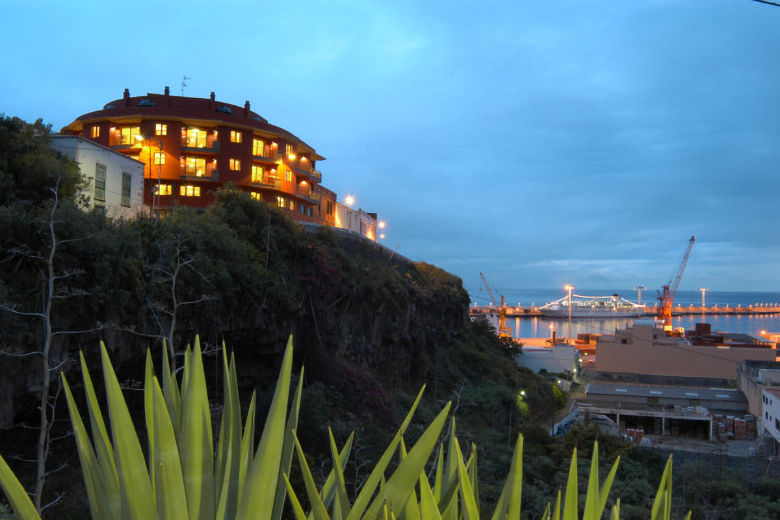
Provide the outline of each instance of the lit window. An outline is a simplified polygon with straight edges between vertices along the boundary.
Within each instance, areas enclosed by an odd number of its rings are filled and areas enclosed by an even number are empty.
[[[120,205],[124,207],[130,207],[131,187],[131,174],[124,172],[122,174],[122,181],[121,198]]]
[[[242,133],[239,131],[231,130],[230,133],[230,142],[237,143],[241,143],[242,141]]]
[[[154,155],[154,164],[157,165],[162,165],[166,163],[166,153],[164,152],[155,152]]]
[[[250,192],[250,195],[251,199],[256,200],[263,200],[261,194],[257,192]]]
[[[91,137],[94,138],[98,138],[100,135],[100,127],[98,126],[92,126],[91,131]]]
[[[263,140],[259,139],[253,139],[253,150],[252,154],[255,156],[265,156],[265,144]]]
[[[185,160],[185,175],[196,176],[200,177],[205,175],[206,169],[206,159],[204,158],[187,157]]]
[[[280,196],[277,196],[277,205],[281,208],[287,207],[286,206],[286,202],[284,198]]]
[[[187,197],[199,197],[201,193],[200,187],[191,185],[180,185],[180,196]]]
[[[167,124],[156,123],[155,128],[155,135],[159,136],[163,136],[167,135]]]
[[[122,127],[120,130],[120,145],[133,145],[139,143],[142,139],[140,132],[140,127],[134,126],[136,127]]]
[[[292,175],[291,170],[287,169],[285,171],[285,180],[288,182],[292,182]]]
[[[96,163],[95,178],[95,187],[94,200],[99,201],[105,201],[106,175],[106,166],[100,163]]]
[[[285,155],[290,156],[295,154],[295,151],[293,145],[289,144],[286,144],[285,147]]]
[[[168,184],[162,184],[158,185],[153,185],[153,193],[156,195],[167,196],[172,194],[172,185]]]
[[[253,165],[252,167],[251,182],[256,183],[262,183],[263,179],[264,171],[262,167],[257,165]]]
[[[294,211],[295,207],[295,202],[292,200],[290,200],[289,205],[289,209],[292,211]]]
[[[241,168],[240,160],[231,158],[230,160],[229,158],[229,169],[233,171],[239,171]]]
[[[206,147],[207,137],[207,131],[194,127],[190,127],[182,130],[183,137],[185,142],[185,146],[189,147],[202,148]]]

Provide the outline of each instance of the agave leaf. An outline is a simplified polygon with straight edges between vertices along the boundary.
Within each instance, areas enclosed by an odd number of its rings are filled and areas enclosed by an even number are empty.
[[[523,465],[522,461],[523,445],[524,439],[522,433],[518,435],[513,454],[510,470],[500,496],[491,520],[505,519],[512,520],[519,520],[521,509],[522,487],[522,477]]]
[[[253,392],[248,410],[240,446],[240,462],[238,482],[238,491],[237,504],[241,503],[243,492],[245,488],[246,476],[254,460],[253,450],[255,426],[256,404],[256,392]]]
[[[620,499],[618,498],[613,506],[611,511],[610,520],[620,520]]]
[[[476,504],[479,505],[478,478],[477,468],[478,466],[478,453],[476,444],[472,442],[471,445],[471,454],[469,458],[469,461],[466,466]]]
[[[157,378],[153,376],[150,386],[152,387],[153,429],[150,433],[150,437],[154,437],[154,442],[149,441],[154,448],[152,459],[156,470],[154,474],[157,497],[157,506],[160,520],[188,519],[189,515],[179,450],[170,414]]]
[[[586,500],[583,515],[583,520],[598,520],[602,517],[597,511],[600,500],[598,476],[598,441],[594,441],[594,446],[591,461],[590,471],[586,493]]]
[[[600,518],[603,513],[611,487],[613,483],[619,464],[620,460],[620,456],[618,456],[615,461],[610,471],[602,485],[600,489],[599,496],[600,497],[599,501],[598,518]]]
[[[561,490],[559,489],[557,493],[556,501],[553,510],[552,520],[560,520],[561,510],[561,498],[562,500]]]
[[[257,452],[246,477],[245,486],[237,512],[237,519],[249,519],[266,520],[270,518],[273,512],[273,502],[276,492],[278,478],[285,432],[285,426],[292,367],[293,344],[291,335],[288,341],[274,395]]]
[[[447,459],[442,484],[441,495],[439,505],[441,506],[450,502],[451,497],[457,493],[460,486],[458,479],[458,463],[456,459],[456,452],[460,451],[456,434],[456,422],[455,417],[452,417],[447,451]],[[457,505],[455,510],[448,513],[443,514],[444,520],[458,520]]]
[[[479,520],[479,508],[476,502],[473,490],[471,485],[466,467],[463,462],[462,454],[457,442],[455,446],[458,465],[458,470],[463,506],[463,518],[466,520]]]
[[[577,450],[575,446],[572,455],[569,474],[566,489],[564,510],[563,511],[563,520],[578,520],[578,493],[577,470]]]
[[[409,424],[414,413],[421,399],[426,386],[423,386],[405,419],[401,425],[398,431],[367,479],[347,516],[347,520],[356,520],[363,517],[363,514],[369,504],[372,497],[380,480],[384,478],[384,472],[392,458],[392,456]]]
[[[420,520],[420,510],[415,490],[412,486],[411,494],[404,507],[402,517],[406,520]],[[404,441],[402,438],[399,447],[400,463],[408,456]]]
[[[335,490],[336,480],[335,470],[332,468],[321,490],[320,495],[326,508],[330,507],[335,497],[336,489]],[[343,471],[346,467],[350,455],[354,437],[354,432],[352,432],[342,449],[339,455],[339,463]]]
[[[544,511],[541,518],[543,520],[551,520],[551,506],[549,502],[548,502]]]
[[[82,352],[79,353],[82,372],[82,378],[85,390],[87,407],[90,419],[90,425],[100,479],[103,485],[105,493],[103,500],[108,504],[112,518],[122,518],[122,501],[118,475],[113,446],[109,438],[107,430],[85,359]]]
[[[307,517],[293,488],[292,487],[286,474],[283,474],[283,478],[285,483],[286,489],[287,494],[290,500],[294,515],[296,520],[307,520]]]
[[[220,486],[218,497],[224,492],[226,496],[224,497],[225,509],[224,514],[228,518],[234,518],[236,512],[240,469],[241,445],[241,411],[234,356],[232,354],[229,365],[227,359],[226,350],[223,342],[223,409],[220,433],[217,452],[217,471],[214,485]]]
[[[101,354],[105,385],[120,486],[123,513],[121,517],[131,520],[145,520],[157,516],[154,494],[139,441],[117,379],[107,353],[105,346],[101,341]]]
[[[441,515],[443,519],[452,518],[458,518],[458,512],[459,510],[458,505],[459,503],[458,498],[459,488],[459,484],[456,484],[455,488],[455,493],[453,493],[449,501],[441,511]]]
[[[156,487],[155,470],[156,462],[154,456],[155,452],[154,445],[154,400],[152,379],[154,378],[154,370],[150,350],[147,349],[145,364],[144,395],[144,409],[146,424],[148,435],[148,469],[153,491],[156,495]]]
[[[328,429],[331,454],[333,461],[333,470],[335,477],[335,487],[334,513],[333,518],[342,518],[342,513],[349,510],[350,506],[347,493],[345,481],[342,467],[340,463],[340,455],[330,426]]]
[[[162,355],[162,366],[163,392],[175,431],[177,439],[180,438],[179,426],[181,421],[180,417],[181,411],[181,398],[179,386],[175,375],[172,371],[169,363],[167,343],[163,338]]]
[[[328,520],[329,516],[326,507],[322,501],[304,454],[296,435],[294,437],[296,453],[298,461],[304,480],[305,486],[312,510],[313,520]]]
[[[444,451],[444,447],[443,443],[440,443],[438,452],[434,484],[433,493],[437,504],[439,504],[441,500],[442,489],[443,467]]]
[[[671,480],[672,457],[670,456],[665,467],[651,510],[651,520],[667,520],[666,512],[667,508],[666,503],[668,486],[666,482]]]
[[[420,508],[419,506],[420,517],[425,520],[440,520],[442,519],[433,490],[432,490],[424,472],[420,474]]]
[[[272,520],[280,520],[282,515],[285,502],[286,492],[286,485],[281,477],[282,474],[289,474],[290,472],[294,448],[293,431],[298,429],[298,421],[300,406],[302,398],[304,375],[304,369],[302,366],[298,379],[298,383],[292,401],[288,415],[282,448],[282,456],[279,469],[280,473],[278,478],[272,516]]]
[[[40,517],[32,502],[23,487],[9,467],[1,455],[0,458],[0,485],[14,512],[19,516],[21,520],[40,520]]]
[[[423,433],[402,463],[396,469],[367,511],[368,518],[375,518],[380,510],[383,501],[387,500],[391,507],[391,511],[402,511],[405,504],[413,490],[419,476],[437,443],[438,438],[445,423],[452,403],[448,402],[439,414]]]
[[[185,355],[185,382],[182,393],[181,440],[179,449],[181,457],[189,514],[192,520],[213,520],[215,513],[214,482],[214,462],[211,417],[201,353],[199,337],[196,336],[195,345],[191,352],[188,363]]]

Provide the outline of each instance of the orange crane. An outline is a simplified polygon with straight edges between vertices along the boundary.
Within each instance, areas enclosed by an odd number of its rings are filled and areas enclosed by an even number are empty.
[[[668,284],[663,286],[662,293],[658,297],[659,302],[658,311],[658,319],[663,321],[664,330],[669,334],[672,330],[672,307],[676,293],[678,288],[686,266],[695,241],[695,236],[691,236],[686,250],[682,258],[679,268],[672,279]]]
[[[499,314],[498,337],[501,338],[511,338],[511,334],[509,329],[506,325],[506,310],[505,297],[500,294],[501,302],[500,306],[499,306],[494,293],[489,285],[485,276],[481,271],[480,275],[490,297],[491,303],[498,308]]]

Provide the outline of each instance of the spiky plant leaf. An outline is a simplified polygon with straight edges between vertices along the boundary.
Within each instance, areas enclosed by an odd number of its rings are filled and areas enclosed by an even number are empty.
[[[451,402],[448,402],[439,414],[423,433],[402,463],[395,470],[392,475],[367,511],[368,518],[374,518],[379,513],[382,503],[386,500],[391,506],[392,511],[401,511],[409,497],[411,491],[414,487],[421,472],[434,449],[451,407]]]
[[[600,501],[598,475],[598,441],[594,441],[593,453],[592,453],[590,470],[586,495],[586,500],[583,515],[583,520],[600,520],[601,514],[597,512]]]
[[[94,450],[79,412],[63,371],[61,378],[65,394],[77,447],[92,518],[96,520],[110,520],[112,516],[101,473]]]
[[[333,461],[333,470],[335,478],[335,483],[334,487],[335,493],[335,498],[333,501],[334,518],[341,518],[343,512],[349,511],[350,505],[346,488],[346,484],[340,459],[340,455],[331,428],[328,426],[329,440],[329,444]]]
[[[150,351],[148,348],[145,361],[144,396],[144,410],[148,436],[148,469],[153,491],[156,495],[155,462],[152,456],[155,452],[154,447],[154,414],[153,389],[152,380],[154,376],[154,370]]]
[[[296,435],[294,438],[296,453],[298,459],[298,463],[304,479],[305,488],[312,508],[311,512],[314,520],[329,520],[327,509],[321,499],[305,456]]]
[[[515,446],[509,473],[492,516],[492,520],[506,519],[507,520],[519,520],[521,509],[522,487],[522,474],[523,468],[522,459],[524,437],[519,433]]]
[[[320,493],[323,502],[328,509],[331,505],[336,495],[336,478],[335,471],[333,468],[329,473],[323,486]],[[351,452],[351,448],[354,440],[354,432],[352,432],[346,442],[339,454],[339,463],[343,472],[346,467]]]
[[[441,516],[434,493],[430,486],[425,473],[421,473],[419,481],[420,481],[420,514],[422,519],[427,520],[441,520]]]
[[[163,338],[162,355],[162,370],[163,392],[177,438],[181,438],[179,428],[181,421],[180,417],[181,411],[181,398],[179,386],[175,375],[172,371],[169,363],[167,343]]]
[[[395,451],[402,437],[408,426],[425,390],[424,384],[411,408],[396,434],[376,465],[364,483],[362,488],[351,509],[347,516],[347,520],[356,520],[362,518],[365,511],[368,506],[377,486],[384,477],[384,472],[390,462]]]
[[[670,493],[670,485],[666,485],[671,483],[672,459],[671,454],[666,464],[651,510],[651,520],[668,520],[667,509],[667,494]]]
[[[404,507],[402,517],[405,520],[420,520],[420,510],[415,490],[413,486],[410,497],[407,501]],[[400,462],[402,462],[408,455],[404,441],[402,439],[399,446],[399,450]]]
[[[129,520],[145,520],[157,516],[154,494],[147,470],[142,450],[123,395],[106,350],[105,346],[101,341],[101,357],[114,447],[121,494],[123,517]]]
[[[307,516],[303,509],[297,496],[286,474],[283,474],[283,478],[285,483],[287,494],[290,499],[292,509],[296,520],[307,520]]]
[[[565,503],[563,513],[563,520],[578,520],[578,493],[577,470],[577,450],[575,446],[571,460],[565,495]]]
[[[0,485],[13,510],[18,515],[21,520],[40,520],[40,517],[35,507],[23,487],[7,464],[4,458],[0,455]]]
[[[256,400],[256,392],[253,392],[251,397],[241,441],[240,452],[237,505],[241,503],[246,480],[246,476],[253,462],[254,458],[253,447],[255,430]]]
[[[606,506],[607,499],[617,471],[620,461],[620,456],[618,456],[605,480],[602,484],[599,494],[599,504],[598,513],[600,518]]]
[[[98,469],[105,494],[103,500],[105,500],[110,510],[112,518],[121,518],[122,512],[122,501],[117,467],[114,452],[114,448],[108,434],[103,417],[85,359],[81,351],[79,355],[83,381],[86,397],[87,408],[90,420],[90,428],[97,461]]]
[[[458,467],[458,472],[463,506],[462,510],[464,520],[479,520],[479,512],[478,503],[476,503],[474,493],[471,485],[466,467],[463,462],[462,454],[457,443],[455,444]]]
[[[442,488],[443,471],[444,451],[444,447],[443,443],[440,443],[437,458],[436,468],[433,492],[436,503],[439,504],[441,500]]]
[[[280,474],[277,481],[277,485],[272,516],[272,520],[280,520],[284,508],[286,493],[286,486],[281,476],[283,474],[289,474],[293,456],[294,446],[293,431],[298,429],[298,424],[299,412],[302,398],[304,375],[304,368],[301,367],[297,385],[289,410],[282,448],[282,456],[279,470]]]
[[[211,418],[199,338],[197,337],[189,356],[185,356],[185,383],[182,390],[182,405],[180,450],[189,515],[192,520],[210,520],[214,518],[215,512],[214,481],[214,457]]]
[[[185,520],[189,518],[188,507],[178,446],[170,414],[157,378],[153,377],[150,384],[152,399],[153,424],[150,434],[154,441],[149,444],[155,448],[150,457],[154,468],[157,508],[160,520]]]
[[[285,427],[292,367],[293,343],[290,335],[283,359],[280,374],[258,448],[252,464],[246,477],[245,488],[242,494],[237,513],[237,518],[246,519],[269,520],[273,512],[273,502],[276,492],[285,433]]]
[[[620,499],[618,498],[613,506],[611,511],[610,520],[620,520]]]

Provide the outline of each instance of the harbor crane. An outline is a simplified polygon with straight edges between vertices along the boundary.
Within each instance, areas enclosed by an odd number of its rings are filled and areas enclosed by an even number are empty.
[[[695,241],[695,236],[690,237],[687,248],[683,256],[678,269],[673,277],[668,284],[663,286],[662,290],[659,294],[658,319],[663,321],[663,328],[669,334],[672,330],[672,307],[676,293],[680,283]]]
[[[480,271],[480,275],[489,295],[492,305],[498,308],[499,315],[498,336],[500,338],[511,338],[510,331],[506,325],[506,307],[504,295],[500,295],[500,305],[499,305],[495,295],[488,282],[484,274]]]

